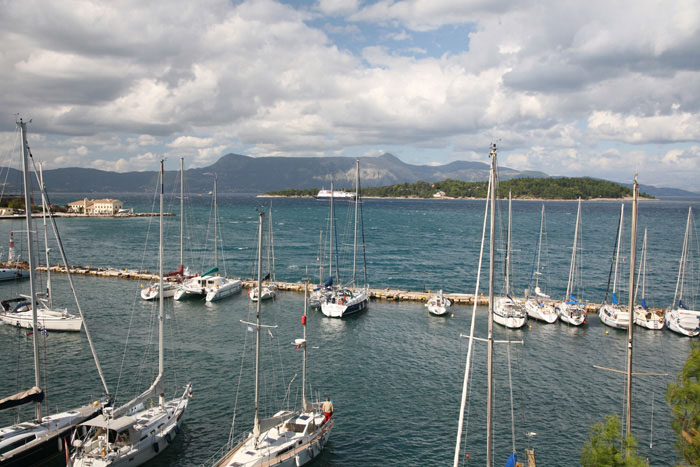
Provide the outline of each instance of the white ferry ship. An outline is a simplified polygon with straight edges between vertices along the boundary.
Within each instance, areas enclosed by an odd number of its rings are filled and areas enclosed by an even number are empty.
[[[332,198],[336,200],[354,200],[355,196],[355,193],[342,191],[334,191],[321,189],[316,196],[316,199],[324,200]]]

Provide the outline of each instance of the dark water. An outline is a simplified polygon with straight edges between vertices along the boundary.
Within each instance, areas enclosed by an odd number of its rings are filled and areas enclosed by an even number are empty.
[[[472,307],[452,306],[450,318],[430,317],[421,303],[372,302],[369,311],[342,321],[329,319],[314,311],[309,318],[310,378],[314,393],[334,399],[337,419],[331,439],[317,465],[438,465],[452,463],[467,344],[458,334],[468,332]],[[533,327],[513,332],[497,327],[497,338],[524,339],[526,345],[510,347],[514,399],[516,448],[523,454],[529,431],[538,433],[530,442],[542,465],[576,465],[590,426],[608,414],[622,415],[625,377],[592,367],[625,368],[625,333],[603,327],[596,316],[591,316],[583,328],[531,323]],[[166,374],[172,394],[189,380],[195,388],[182,434],[152,465],[195,465],[206,461],[228,440],[235,406],[237,434],[252,428],[252,390],[253,336],[239,320],[254,320],[254,307],[244,294],[211,305],[189,300],[166,305]],[[474,289],[484,207],[483,201],[411,200],[366,200],[363,211],[370,286],[472,293]],[[148,386],[155,373],[154,306],[138,299],[139,284],[135,281],[76,276],[77,290],[111,390],[123,402]],[[653,332],[635,328],[635,371],[668,372],[668,377],[639,376],[634,379],[633,430],[639,442],[639,451],[655,465],[674,464],[674,438],[664,392],[686,360],[692,341],[666,331]],[[155,270],[158,226],[151,218],[126,219],[63,219],[58,222],[71,263]],[[275,302],[263,304],[263,322],[279,326],[264,338],[263,406],[268,414],[286,406],[285,393],[291,406],[300,399],[301,354],[289,343],[301,335],[302,294],[281,293]],[[318,282],[319,235],[327,224],[328,203],[299,199],[273,200],[277,280],[296,281],[307,274]],[[664,308],[672,301],[689,202],[642,202],[639,225],[649,228],[647,303]],[[85,335],[51,333],[46,340],[46,374],[51,411],[70,408],[102,393]],[[604,298],[619,213],[619,202],[583,203],[584,300],[599,302]],[[257,230],[256,206],[266,201],[249,196],[219,196],[227,274],[251,277]],[[573,238],[576,203],[547,202],[546,289],[556,298],[564,295]],[[541,202],[513,202],[514,287],[519,294],[527,286],[540,219]],[[31,341],[18,329],[0,326],[0,346],[3,395],[32,385]],[[464,448],[475,466],[484,463],[485,391],[485,345],[476,343]],[[208,268],[213,261],[209,198],[205,195],[188,199],[187,261],[196,271]],[[511,425],[506,348],[496,346],[495,464],[504,463],[511,449]],[[345,247],[351,242],[348,204],[338,203],[336,218],[343,267],[353,260]],[[177,268],[179,218],[167,218],[167,268]],[[65,276],[54,277],[56,301],[72,308]],[[150,198],[134,196],[123,199],[138,211],[155,211]],[[29,287],[25,284],[0,284],[0,297],[8,297]],[[17,221],[0,222],[0,239],[24,227]],[[477,335],[486,336],[485,309],[477,312]],[[7,425],[18,413],[2,413],[0,422]],[[17,233],[16,244],[21,249],[23,233]],[[342,268],[341,277],[350,278],[349,269]],[[166,209],[178,212],[177,200]],[[51,262],[59,262],[54,245]],[[629,229],[623,245],[629,247]]]

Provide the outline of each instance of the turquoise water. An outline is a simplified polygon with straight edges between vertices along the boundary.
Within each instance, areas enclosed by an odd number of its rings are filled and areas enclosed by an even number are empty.
[[[344,320],[326,319],[317,311],[309,315],[310,379],[315,393],[332,396],[336,409],[336,426],[318,465],[440,465],[452,462],[467,344],[458,334],[468,332],[472,307],[452,306],[450,318],[432,318],[420,303],[372,302],[368,311]],[[532,323],[532,328],[512,332],[496,326],[497,338],[524,339],[525,346],[511,346],[517,450],[523,454],[529,431],[538,433],[530,442],[543,465],[575,465],[591,425],[611,413],[622,415],[625,377],[593,368],[593,364],[623,369],[625,365],[625,333],[603,327],[596,316],[590,316],[587,326],[580,328]],[[166,369],[170,395],[189,380],[195,387],[182,434],[151,465],[195,465],[207,461],[228,439],[234,407],[239,408],[234,430],[239,434],[252,428],[252,338],[240,320],[254,320],[254,307],[244,294],[213,304],[190,301],[167,304]],[[370,286],[473,293],[483,217],[483,201],[429,200],[366,200],[363,209]],[[154,305],[140,301],[138,281],[76,276],[79,296],[111,390],[123,402],[147,387],[155,373]],[[639,451],[655,465],[672,465],[674,434],[670,427],[670,412],[664,401],[665,388],[684,364],[692,341],[669,333],[635,329],[635,370],[670,373],[667,377],[638,376],[634,379],[633,430],[639,442]],[[155,270],[156,263],[157,222],[148,218],[123,219],[60,219],[58,223],[71,263]],[[263,408],[269,413],[279,410],[288,386],[291,406],[300,398],[301,354],[289,343],[301,335],[302,294],[281,293],[275,303],[263,303],[263,322],[279,326],[264,338]],[[307,274],[318,282],[319,233],[327,225],[328,203],[307,199],[273,199],[277,280],[296,281]],[[649,227],[647,303],[665,308],[672,300],[689,201],[656,201],[640,203],[640,228]],[[51,410],[66,409],[102,394],[85,336],[51,333],[46,342],[49,403]],[[604,296],[619,214],[619,202],[589,202],[583,204],[584,299],[600,303]],[[227,274],[251,277],[257,230],[256,207],[269,200],[241,195],[218,197]],[[564,295],[573,238],[576,202],[547,202],[546,289],[556,298]],[[541,202],[513,201],[514,288],[519,295],[527,285],[539,226]],[[476,343],[465,446],[473,465],[483,465],[485,440],[485,345]],[[3,394],[32,385],[31,342],[17,329],[1,326]],[[210,207],[207,195],[188,199],[188,263],[198,271],[212,265]],[[496,460],[504,463],[511,448],[507,355],[504,347],[496,346]],[[167,269],[177,268],[179,218],[167,218]],[[351,240],[348,204],[337,203],[338,240],[345,247]],[[57,302],[72,308],[64,276],[54,277]],[[120,197],[139,211],[156,210],[147,196]],[[0,296],[8,297],[29,287],[21,284],[0,284]],[[24,230],[20,222],[0,222],[0,240],[11,230]],[[478,309],[477,335],[486,336],[486,310]],[[341,248],[341,265],[352,261],[346,248]],[[2,413],[0,423],[7,424],[16,413]],[[166,209],[178,212],[176,199]],[[341,277],[349,278],[348,268],[342,268]],[[59,260],[54,246],[51,263]],[[22,233],[16,233],[19,249]]]

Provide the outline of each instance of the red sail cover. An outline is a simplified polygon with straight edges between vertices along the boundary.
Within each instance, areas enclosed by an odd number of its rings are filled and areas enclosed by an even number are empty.
[[[181,264],[177,271],[172,272],[164,274],[164,277],[170,277],[180,275],[182,275],[184,271],[184,266],[182,265]]]

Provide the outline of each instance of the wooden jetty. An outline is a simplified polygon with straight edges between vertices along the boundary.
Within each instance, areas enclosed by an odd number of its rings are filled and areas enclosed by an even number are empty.
[[[128,279],[148,282],[157,280],[159,275],[151,273],[147,270],[130,270],[126,268],[120,269],[109,267],[77,266],[70,266],[70,274],[88,275],[98,277]],[[402,302],[404,301],[425,302],[434,294],[430,291],[414,291],[386,288],[381,289],[375,288],[369,288],[370,299]],[[474,305],[474,294],[460,293],[444,293],[443,295],[455,304],[466,305]],[[304,284],[300,282],[275,282],[280,291],[304,292]],[[598,311],[602,304],[596,303],[586,303],[586,312],[593,313]],[[255,287],[256,281],[252,279],[242,279],[242,287],[249,289]],[[481,306],[488,306],[488,297],[482,294],[477,297],[477,304]],[[50,266],[50,271],[56,273],[66,273],[65,267],[57,266]],[[46,271],[46,265],[36,268],[41,271]],[[19,267],[27,267],[27,263],[20,263]],[[663,309],[650,309],[650,311],[664,311]],[[9,266],[5,263],[0,263],[0,266]],[[552,299],[547,302],[556,303]]]

